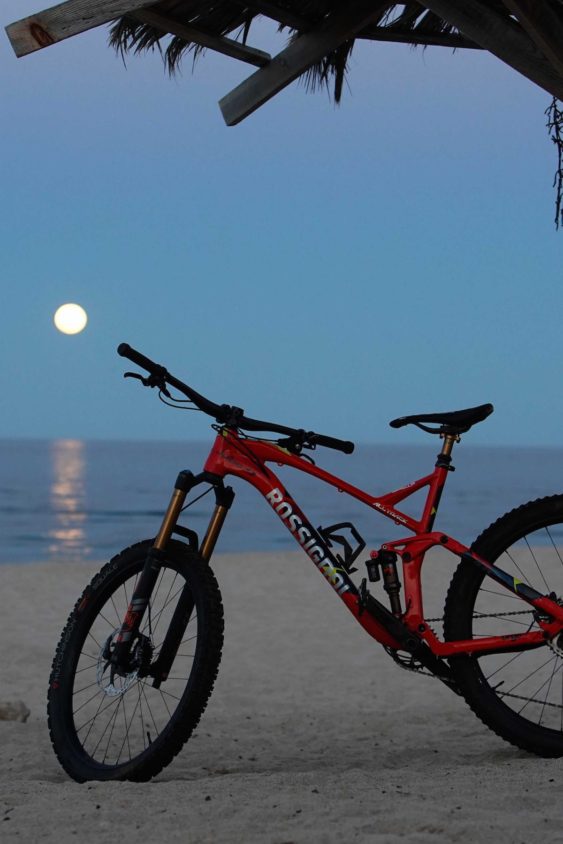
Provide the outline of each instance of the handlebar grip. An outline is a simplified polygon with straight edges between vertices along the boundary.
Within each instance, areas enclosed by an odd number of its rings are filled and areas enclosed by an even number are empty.
[[[117,349],[119,355],[127,358],[139,366],[152,374],[159,375],[166,373],[166,368],[154,362],[136,350],[126,343],[121,343]]]
[[[314,434],[314,437],[309,440],[315,443],[315,444],[337,450],[347,454],[353,453],[355,446],[354,442],[341,440],[332,437],[319,434]]]

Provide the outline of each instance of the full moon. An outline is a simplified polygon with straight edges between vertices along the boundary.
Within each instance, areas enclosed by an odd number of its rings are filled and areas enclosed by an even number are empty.
[[[87,323],[87,315],[84,309],[79,304],[68,303],[59,307],[54,314],[54,323],[57,329],[61,332],[68,335],[73,335],[81,332],[85,327]]]

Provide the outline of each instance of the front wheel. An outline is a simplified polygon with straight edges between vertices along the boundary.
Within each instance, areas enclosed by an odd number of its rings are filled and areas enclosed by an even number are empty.
[[[478,717],[502,738],[525,750],[547,757],[563,756],[563,633],[533,650],[469,656],[461,655],[449,660],[458,688]],[[554,594],[559,603],[563,603],[563,495],[558,495],[530,502],[504,515],[480,535],[471,548],[477,554],[543,594]],[[444,621],[444,638],[449,641],[539,630],[534,608],[494,581],[469,561],[462,561],[455,572],[446,599]]]
[[[223,638],[223,611],[219,588],[210,567],[194,552],[178,541],[170,542],[137,637],[131,648],[132,659],[126,672],[113,672],[109,656],[153,541],[147,540],[130,547],[115,557],[95,576],[78,601],[62,634],[53,663],[48,692],[48,717],[50,734],[55,752],[64,769],[75,781],[125,779],[141,781],[151,778],[170,762],[190,736],[205,708],[213,687],[220,661]],[[155,671],[163,641],[173,619],[175,627],[180,633],[173,663],[164,676]]]

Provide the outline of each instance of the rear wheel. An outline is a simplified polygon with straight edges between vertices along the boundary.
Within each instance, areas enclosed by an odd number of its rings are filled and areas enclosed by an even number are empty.
[[[501,737],[523,749],[544,756],[563,756],[563,633],[552,640],[533,650],[478,656],[458,656],[449,660],[458,688],[478,717]],[[472,548],[476,553],[543,594],[554,594],[561,604],[563,596],[563,496],[553,496],[525,504],[502,517],[479,536]],[[539,630],[534,608],[498,584],[469,562],[462,561],[455,572],[446,599],[444,625],[445,639],[450,641]]]
[[[190,736],[206,706],[218,671],[223,639],[223,609],[218,585],[209,566],[183,543],[171,541],[137,638],[132,644],[130,667],[120,674],[112,670],[109,657],[152,542],[148,540],[130,547],[111,560],[94,578],[77,603],[62,634],[53,663],[48,694],[49,729],[56,754],[66,771],[77,781],[119,779],[146,780],[155,775],[172,760]],[[165,635],[181,597],[183,601],[174,621],[182,633],[174,661],[165,680],[155,686],[151,670],[158,659]]]

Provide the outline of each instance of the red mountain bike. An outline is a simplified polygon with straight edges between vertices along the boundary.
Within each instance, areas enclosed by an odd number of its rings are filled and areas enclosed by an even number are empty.
[[[212,402],[124,343],[117,350],[150,374],[125,373],[158,390],[165,403],[187,403],[216,419],[216,437],[202,472],[180,471],[158,535],[124,550],[103,567],[79,598],[63,632],[54,658],[48,693],[49,728],[55,751],[65,770],[77,781],[118,779],[147,780],[169,763],[189,738],[207,705],[218,670],[223,640],[223,612],[220,591],[208,562],[235,494],[223,481],[229,473],[254,485],[361,625],[402,667],[433,674],[461,696],[485,724],[512,744],[542,756],[563,756],[563,559],[557,544],[563,525],[563,495],[534,500],[503,516],[480,535],[470,548],[433,528],[439,502],[451,465],[451,451],[461,435],[494,411],[491,404],[454,412],[407,416],[389,423],[396,428],[411,424],[443,438],[434,472],[401,489],[377,498],[318,468],[302,451],[322,446],[352,453],[354,444],[312,432],[251,419],[239,408]],[[366,575],[357,586],[352,577],[365,543],[352,524],[344,522],[316,530],[267,464],[286,465],[320,479],[404,527],[411,535],[371,551],[366,563]],[[420,572],[427,550],[438,546],[461,558],[447,594],[441,640],[424,615]],[[202,483],[215,491],[216,506],[203,539],[178,522],[188,494]],[[425,487],[429,488],[419,521],[399,510],[397,504]],[[387,592],[388,606],[368,590],[368,583]],[[243,432],[268,432],[282,436],[277,440],[256,438]],[[169,386],[187,397],[181,400],[170,395]]]

